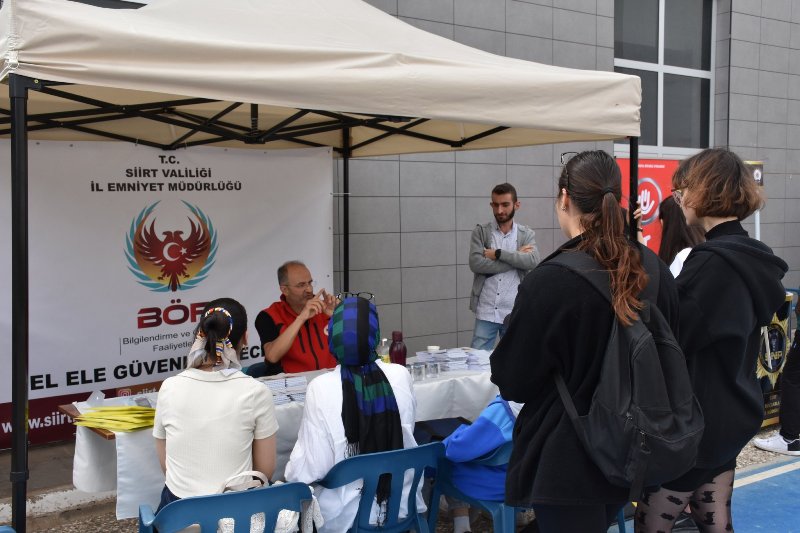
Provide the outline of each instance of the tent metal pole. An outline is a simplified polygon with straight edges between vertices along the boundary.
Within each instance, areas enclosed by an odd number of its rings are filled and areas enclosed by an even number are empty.
[[[12,527],[19,533],[26,532],[26,509],[27,481],[29,477],[28,460],[28,404],[29,304],[28,279],[29,272],[28,255],[28,160],[27,137],[27,106],[28,90],[40,86],[38,80],[13,74],[9,75],[9,93],[11,104],[11,246],[12,293],[11,310],[12,350],[12,456],[10,478],[12,485]]]
[[[349,254],[350,250],[349,243],[350,238],[349,231],[349,161],[351,154],[351,150],[350,127],[345,127],[342,131],[343,182],[343,186],[342,195],[343,199],[342,252],[342,291],[346,292],[350,290],[349,283],[349,275],[350,259]]]
[[[629,228],[630,238],[633,242],[637,242],[638,238],[637,231],[637,223],[634,216],[634,212],[638,205],[638,163],[639,161],[638,146],[639,137],[629,137],[630,152],[629,189]]]

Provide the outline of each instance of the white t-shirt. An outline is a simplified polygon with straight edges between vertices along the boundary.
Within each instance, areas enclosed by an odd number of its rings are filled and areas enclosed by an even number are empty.
[[[297,441],[285,470],[285,479],[290,482],[298,481],[310,484],[323,478],[334,465],[344,459],[347,442],[342,421],[342,387],[340,369],[338,365],[333,371],[318,377],[308,384],[303,416]],[[320,533],[344,532],[353,524],[358,508],[362,482],[358,481],[335,489],[314,488],[325,523],[320,529]],[[411,448],[417,445],[413,435],[415,420],[415,403],[411,378],[406,368],[396,364],[388,364],[378,361],[378,365],[386,376],[394,392],[400,415],[404,448]],[[405,477],[404,492],[400,509],[401,518],[407,515],[407,495],[413,480],[413,474],[409,471]],[[423,512],[426,508],[423,500],[418,493],[417,500],[418,511]],[[373,504],[372,519],[374,523],[376,508]]]
[[[254,439],[262,439],[274,435],[278,429],[272,395],[268,387],[239,371],[218,371],[208,372],[196,369],[189,369],[164,381],[159,392],[153,431],[154,438],[166,439],[166,485],[172,493],[181,498],[216,493],[227,478],[252,469],[252,443]]]

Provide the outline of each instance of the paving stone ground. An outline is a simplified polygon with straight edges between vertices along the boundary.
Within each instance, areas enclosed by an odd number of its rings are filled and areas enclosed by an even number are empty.
[[[58,515],[38,518],[30,523],[28,531],[34,533],[84,533],[91,532],[114,533],[136,533],[138,529],[138,519],[122,520],[118,521],[115,517],[113,505],[105,504],[104,505],[69,511]],[[783,456],[755,448],[752,444],[748,444],[743,450],[737,461],[737,468],[773,461]],[[473,533],[488,533],[492,531],[491,522],[487,517],[481,516],[472,522]],[[446,510],[440,516],[437,533],[452,533],[452,523]],[[771,433],[775,430],[765,430],[759,436]]]

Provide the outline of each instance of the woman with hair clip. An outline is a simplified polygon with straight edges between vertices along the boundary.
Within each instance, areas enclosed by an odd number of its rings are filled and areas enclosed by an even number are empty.
[[[347,296],[337,305],[329,322],[329,347],[339,364],[334,370],[315,378],[308,385],[303,415],[297,441],[285,470],[286,480],[310,484],[323,478],[336,463],[355,455],[415,447],[413,432],[415,420],[415,403],[410,375],[404,366],[381,362],[376,353],[380,332],[377,310],[372,301],[356,296]],[[352,527],[358,510],[362,481],[358,481],[333,489],[315,488],[324,522],[319,533],[345,532]],[[371,522],[381,525],[385,517],[387,500],[391,488],[389,478],[385,476],[379,480]],[[407,496],[413,477],[411,471],[406,475],[399,513],[401,517],[407,516]],[[418,494],[417,510],[424,511],[424,503]]]
[[[732,532],[731,504],[736,458],[743,447],[758,431],[763,420],[764,400],[755,372],[760,340],[760,328],[770,323],[773,314],[784,301],[785,291],[780,281],[787,269],[786,263],[774,255],[769,247],[749,237],[740,222],[762,206],[762,200],[751,171],[734,152],[724,149],[707,149],[683,162],[672,178],[673,194],[689,225],[700,225],[705,231],[706,241],[691,250],[677,279],[680,307],[680,323],[678,339],[685,355],[695,394],[704,412],[705,426],[695,467],[677,479],[663,484],[659,490],[647,492],[636,508],[635,532],[670,532],[681,510],[689,504],[694,520],[703,532]]]
[[[621,173],[613,157],[602,151],[588,151],[577,154],[565,164],[558,180],[556,211],[560,227],[569,239],[527,276],[520,285],[506,334],[491,356],[492,381],[497,384],[504,399],[525,403],[514,428],[513,451],[508,467],[506,487],[506,504],[534,509],[541,533],[560,532],[604,533],[628,497],[628,490],[610,484],[586,452],[557,392],[553,373],[561,373],[579,414],[586,414],[598,383],[612,324],[615,318],[624,324],[632,323],[643,304],[636,298],[648,284],[648,276],[659,276],[659,289],[656,304],[671,326],[677,325],[677,295],[673,278],[667,266],[653,257],[658,272],[645,272],[641,254],[652,252],[630,241],[626,234],[621,199]],[[609,273],[613,305],[582,276],[550,261],[559,254],[585,252]]]
[[[244,307],[238,301],[222,297],[207,304],[195,332],[196,336],[187,359],[187,369],[163,382],[159,392],[153,431],[160,462],[166,478],[159,509],[177,499],[217,493],[227,479],[240,473],[256,469],[271,478],[275,467],[277,423],[271,391],[263,384],[242,373],[239,355],[247,340],[247,316]]]

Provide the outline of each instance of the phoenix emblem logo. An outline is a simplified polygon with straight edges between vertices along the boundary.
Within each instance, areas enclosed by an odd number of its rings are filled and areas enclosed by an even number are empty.
[[[143,209],[132,221],[126,239],[125,253],[129,269],[140,284],[155,292],[174,292],[193,288],[205,279],[214,263],[218,245],[216,232],[210,220],[198,207],[182,201],[194,217],[188,217],[190,226],[188,234],[184,239],[184,230],[170,230],[162,231],[163,238],[159,237],[155,228],[156,217],[152,218],[148,227],[147,223],[159,201]]]

